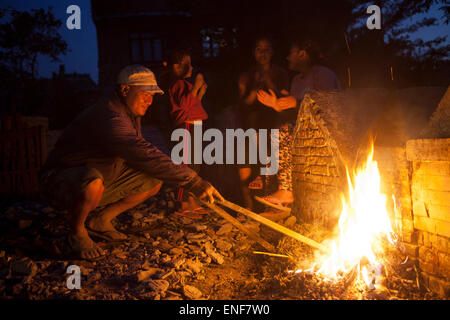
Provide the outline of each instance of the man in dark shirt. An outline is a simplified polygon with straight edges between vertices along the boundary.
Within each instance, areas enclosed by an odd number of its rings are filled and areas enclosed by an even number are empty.
[[[78,116],[66,129],[49,156],[40,175],[42,195],[52,206],[68,210],[70,232],[68,236],[68,243],[74,254],[81,258],[90,259],[100,256],[104,252],[90,239],[89,234],[110,240],[125,240],[127,236],[115,229],[111,222],[118,214],[137,205],[158,192],[163,181],[187,189],[202,199],[214,201],[214,197],[223,199],[216,189],[209,183],[201,178],[192,170],[185,166],[174,164],[170,158],[142,137],[140,120],[152,103],[154,94],[164,92],[158,87],[153,71],[139,65],[132,65],[125,68],[119,73],[117,90],[108,99],[104,99]],[[85,224],[88,214],[98,206],[105,207],[97,213]]]

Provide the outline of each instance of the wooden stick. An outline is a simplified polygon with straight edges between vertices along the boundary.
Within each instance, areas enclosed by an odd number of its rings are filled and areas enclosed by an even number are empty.
[[[347,48],[347,49],[350,56],[352,52],[351,51],[349,43],[348,36],[346,32],[344,32],[344,35]]]
[[[236,219],[227,213],[226,211],[214,204],[198,199],[201,203],[209,208],[218,214],[223,218],[245,233],[251,238],[257,242],[268,251],[275,251],[275,247],[254,233],[249,230]]]
[[[276,254],[267,252],[253,251],[253,254],[266,255],[274,257],[278,257],[287,258],[294,259],[290,256],[281,254]]]
[[[313,240],[299,234],[283,226],[261,216],[249,210],[243,208],[237,205],[226,200],[221,201],[217,199],[217,203],[222,205],[233,210],[253,219],[273,229],[291,237],[297,240],[309,245],[322,251],[327,252],[324,246]]]
[[[351,70],[349,66],[347,67],[348,83],[348,88],[351,88]]]

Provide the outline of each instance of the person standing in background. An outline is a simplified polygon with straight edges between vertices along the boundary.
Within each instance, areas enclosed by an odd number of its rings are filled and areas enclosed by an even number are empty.
[[[259,102],[279,113],[285,113],[290,110],[294,111],[289,118],[285,119],[285,123],[280,128],[279,157],[279,170],[277,175],[278,181],[278,190],[271,195],[264,197],[263,200],[278,205],[291,204],[294,200],[292,189],[292,134],[296,119],[297,112],[305,94],[310,90],[333,91],[341,91],[340,82],[334,72],[325,66],[321,65],[323,57],[318,46],[314,41],[307,40],[305,41],[294,41],[291,46],[289,54],[287,58],[290,70],[300,72],[291,80],[290,92],[278,99],[276,92],[270,89],[268,91],[260,90],[257,93],[257,98]]]
[[[259,129],[271,129],[278,128],[279,122],[280,114],[273,110],[267,108],[257,100],[257,92],[260,90],[270,90],[276,95],[280,95],[288,88],[289,80],[287,71],[280,67],[272,63],[273,51],[273,46],[271,41],[267,37],[263,37],[256,40],[253,52],[255,63],[249,70],[240,75],[238,83],[239,87],[239,106],[241,122],[244,130],[252,128],[258,132]],[[252,166],[248,163],[249,155],[249,147],[246,143],[246,163],[239,166],[239,174],[241,190],[245,207],[253,210],[253,201],[251,197],[249,188],[258,189],[262,189],[262,180],[260,176],[250,183],[252,172]]]

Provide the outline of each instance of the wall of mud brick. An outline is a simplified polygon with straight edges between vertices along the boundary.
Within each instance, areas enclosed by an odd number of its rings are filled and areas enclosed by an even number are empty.
[[[337,221],[338,217],[338,212],[336,212],[336,203],[340,200],[339,195],[342,185],[338,168],[331,148],[323,133],[314,122],[310,114],[304,113],[299,116],[297,126],[297,132],[294,140],[292,153],[293,171],[293,186],[298,200],[295,204],[294,212],[302,221],[313,222],[327,228],[333,227]]]
[[[415,257],[418,262],[422,277],[427,287],[443,296],[450,296],[450,139],[423,139],[421,140],[409,140],[406,145],[406,155],[412,166],[411,193],[414,231],[411,243],[413,249],[415,245]]]
[[[406,249],[409,255],[414,255],[416,247],[412,245],[414,238],[414,230],[411,197],[411,190],[412,168],[411,162],[406,159],[406,149],[401,147],[389,147],[375,146],[374,151],[374,160],[377,161],[381,177],[381,192],[387,196],[388,206],[394,209],[394,200],[395,202],[395,208],[394,212],[390,212],[393,223],[394,230],[405,244]],[[395,198],[390,197],[391,195]]]

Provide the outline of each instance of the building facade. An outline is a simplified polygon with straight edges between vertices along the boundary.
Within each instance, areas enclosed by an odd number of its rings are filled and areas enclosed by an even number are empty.
[[[93,19],[97,29],[99,80],[99,87],[108,88],[114,85],[115,77],[120,69],[127,65],[136,63],[145,65],[157,72],[163,67],[163,62],[169,52],[177,48],[189,48],[196,61],[213,58],[217,56],[221,47],[237,47],[237,39],[232,35],[236,33],[237,28],[229,27],[216,20],[211,26],[211,15],[200,13],[192,13],[192,6],[184,6],[182,2],[172,1],[117,1],[91,0]],[[203,15],[202,19],[197,19],[199,14]]]

